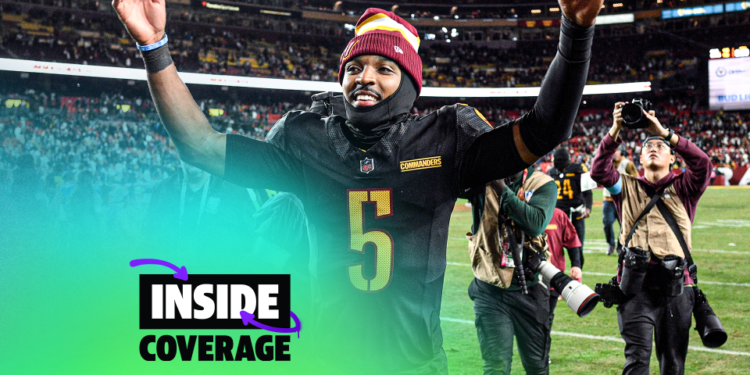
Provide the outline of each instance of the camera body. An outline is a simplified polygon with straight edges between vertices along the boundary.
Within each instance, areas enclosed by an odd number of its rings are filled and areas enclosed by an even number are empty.
[[[644,115],[643,111],[649,112],[653,107],[652,103],[648,100],[640,98],[633,99],[631,103],[624,104],[621,108],[622,110],[623,126],[632,129],[637,129],[646,128],[649,124],[648,118]]]
[[[616,275],[607,283],[597,283],[595,286],[595,292],[600,295],[600,298],[605,308],[610,308],[614,305],[621,304],[627,300],[627,296],[621,291]]]

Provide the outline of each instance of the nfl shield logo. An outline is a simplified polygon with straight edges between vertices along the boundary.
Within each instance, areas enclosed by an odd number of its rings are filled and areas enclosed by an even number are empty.
[[[366,159],[360,161],[360,171],[367,174],[374,170],[374,160],[370,158],[364,158]]]

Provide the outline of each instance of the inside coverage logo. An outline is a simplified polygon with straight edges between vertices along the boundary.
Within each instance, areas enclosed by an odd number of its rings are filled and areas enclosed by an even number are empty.
[[[131,266],[146,264],[160,264],[173,268],[177,273],[173,275],[165,274],[142,274],[139,279],[139,329],[211,329],[264,330],[277,333],[299,333],[301,326],[299,320],[290,309],[290,275],[203,274],[187,275],[187,270],[163,261],[153,260],[136,260],[131,262]],[[265,334],[253,339],[248,335],[242,335],[236,338],[224,335],[176,335],[147,335],[142,338],[139,347],[140,356],[146,361],[171,361],[179,355],[182,361],[193,360],[193,354],[198,351],[198,361],[239,361],[243,360],[282,361],[291,361],[289,346],[290,335],[271,335]],[[291,327],[290,316],[296,324]]]

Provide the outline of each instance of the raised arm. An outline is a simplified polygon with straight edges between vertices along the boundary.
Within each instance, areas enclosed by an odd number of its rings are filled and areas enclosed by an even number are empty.
[[[514,125],[513,133],[516,148],[525,163],[531,164],[569,138],[580,103],[588,72],[593,36],[593,25],[596,13],[589,13],[590,7],[600,8],[602,1],[571,1],[590,17],[583,21],[573,13],[566,12],[562,22],[558,52],[551,64],[543,81],[539,95],[533,109]],[[560,0],[563,10],[565,1]]]
[[[515,122],[499,127],[478,137],[468,150],[462,167],[463,187],[474,186],[513,174],[532,164],[555,147],[570,137],[575,117],[579,107],[588,72],[593,36],[593,24],[604,0],[559,0],[564,14],[562,24],[558,52],[551,64],[542,84],[540,93],[532,110]]]
[[[713,168],[709,158],[706,153],[687,139],[667,130],[659,121],[655,116],[654,111],[648,113],[644,113],[650,121],[649,125],[646,129],[650,134],[660,136],[668,141],[673,149],[677,153],[682,157],[686,164],[686,169],[680,183],[676,182],[678,189],[685,189],[686,194],[698,198],[706,189],[710,181],[710,175]]]
[[[181,159],[188,163],[199,167],[219,177],[223,177],[226,151],[226,136],[213,130],[186,86],[179,77],[169,54],[168,48],[165,44],[159,48],[142,52],[148,74],[148,82],[151,94],[160,117],[175,145]],[[122,22],[133,39],[141,46],[148,46],[162,41],[165,36],[166,14],[165,0],[113,0],[112,4]]]
[[[605,135],[597,149],[596,154],[592,162],[591,177],[594,181],[608,189],[613,194],[620,194],[619,188],[615,187],[619,182],[620,178],[620,174],[614,167],[612,161],[613,155],[621,142],[619,140],[619,134],[622,128],[623,121],[622,116],[622,106],[626,102],[617,102],[614,107],[613,114],[613,124],[607,135]]]

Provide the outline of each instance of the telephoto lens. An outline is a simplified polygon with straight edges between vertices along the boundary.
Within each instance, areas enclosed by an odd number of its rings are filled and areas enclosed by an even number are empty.
[[[626,294],[632,295],[640,292],[646,275],[650,254],[649,252],[639,248],[624,248],[625,253],[624,256],[620,286],[621,290]]]
[[[705,296],[698,287],[694,287],[695,299],[695,303],[693,311],[696,323],[696,328],[702,341],[703,345],[709,348],[716,348],[722,346],[727,340],[728,336],[719,319],[710,306]]]
[[[545,281],[549,283],[562,297],[573,311],[580,317],[584,317],[590,313],[596,306],[600,299],[599,295],[587,286],[573,279],[569,276],[565,274],[553,265],[542,260],[539,270]]]
[[[649,121],[644,114],[643,111],[648,111],[652,109],[651,102],[645,99],[633,99],[631,103],[628,103],[622,106],[622,111],[623,125],[627,128],[636,129],[645,128],[649,125]]]

